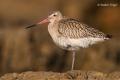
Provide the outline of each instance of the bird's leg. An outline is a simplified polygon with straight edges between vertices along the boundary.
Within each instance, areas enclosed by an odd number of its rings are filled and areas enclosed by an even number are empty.
[[[73,70],[74,69],[75,57],[76,52],[74,51],[72,51],[72,65],[71,70]]]

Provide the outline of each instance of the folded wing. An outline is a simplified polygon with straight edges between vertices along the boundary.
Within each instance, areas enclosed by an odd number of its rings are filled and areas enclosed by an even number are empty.
[[[86,38],[90,37],[97,38],[108,38],[105,36],[107,35],[102,32],[94,28],[90,27],[85,24],[81,23],[79,20],[68,18],[65,19],[63,19],[59,22],[58,27],[59,25],[58,31],[62,36],[70,38],[75,38],[73,39],[80,38]]]

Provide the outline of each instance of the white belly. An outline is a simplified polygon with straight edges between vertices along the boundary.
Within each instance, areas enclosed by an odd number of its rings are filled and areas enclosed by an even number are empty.
[[[91,45],[101,41],[104,41],[104,39],[98,38],[82,38],[80,39],[69,39],[69,40],[71,44],[71,45],[76,46],[82,47],[85,48],[90,46],[88,45]]]
[[[80,48],[80,47],[85,48],[90,46],[88,45],[91,45],[101,41],[104,41],[104,39],[98,38],[87,38],[73,39],[68,38],[60,37],[59,38],[53,39],[55,43],[59,46],[64,49],[72,50],[76,50]],[[67,47],[71,46],[70,47],[70,48]]]

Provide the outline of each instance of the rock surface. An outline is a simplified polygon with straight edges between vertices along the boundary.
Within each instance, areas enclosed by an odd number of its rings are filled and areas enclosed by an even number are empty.
[[[21,73],[9,73],[4,75],[0,77],[0,80],[120,80],[120,72],[106,73],[99,72],[93,71],[81,71],[77,70],[75,71],[69,71],[64,73],[50,72],[38,71],[40,72],[34,72],[30,71]]]

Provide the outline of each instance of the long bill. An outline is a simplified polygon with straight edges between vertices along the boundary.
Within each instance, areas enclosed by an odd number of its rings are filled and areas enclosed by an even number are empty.
[[[24,28],[26,29],[34,27],[40,24],[48,23],[49,22],[48,18],[45,19],[37,23],[30,25]]]

